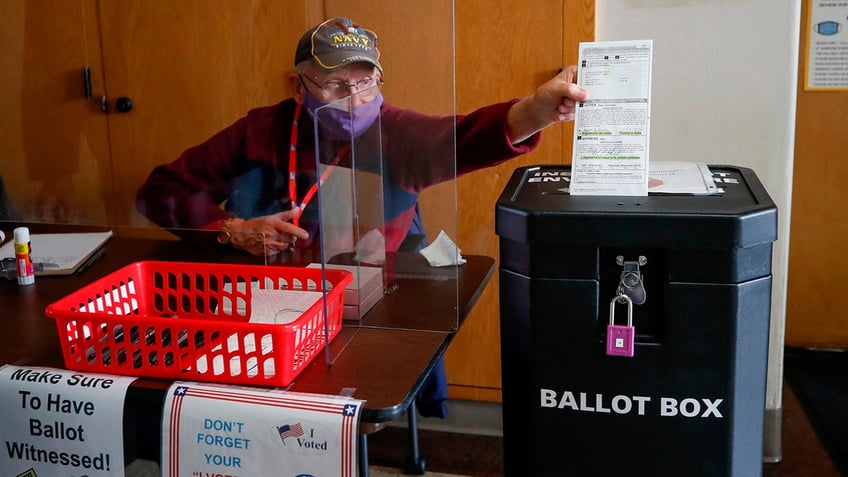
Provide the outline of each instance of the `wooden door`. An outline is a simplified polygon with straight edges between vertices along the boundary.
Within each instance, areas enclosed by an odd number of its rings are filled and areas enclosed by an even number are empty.
[[[111,183],[106,116],[99,108],[96,93],[103,90],[100,75],[100,53],[95,0],[26,0],[28,1],[0,1],[0,92],[0,170],[20,218],[29,221],[101,224],[110,222],[113,214],[110,205]],[[92,67],[92,99],[86,99],[83,67]]]
[[[822,91],[810,92],[803,90],[806,74],[805,53],[807,46],[808,1],[803,3],[799,64],[799,74],[789,256],[786,326],[786,345],[848,349],[848,295],[844,290],[844,274],[848,264],[844,241],[848,234],[848,209],[845,205],[845,195],[848,190],[848,164],[845,141],[848,119],[848,91]]]
[[[114,181],[117,225],[150,226],[135,210],[135,192],[155,165],[174,160],[186,149],[201,142],[244,115],[251,108],[273,104],[290,95],[287,74],[293,71],[294,46],[307,26],[305,3],[296,1],[262,0],[179,0],[146,0],[118,1],[100,1],[100,19],[103,41],[103,68],[107,93],[112,107],[109,126]],[[127,113],[116,112],[115,103],[119,97],[130,98],[134,107]]]

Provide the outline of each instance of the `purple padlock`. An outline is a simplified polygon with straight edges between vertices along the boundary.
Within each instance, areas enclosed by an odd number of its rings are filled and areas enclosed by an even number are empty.
[[[635,329],[633,325],[633,305],[632,300],[626,295],[622,294],[613,298],[610,303],[610,320],[607,328],[606,349],[606,354],[610,356],[633,357],[635,345]],[[627,306],[627,325],[615,325],[615,304],[620,301],[626,302]]]

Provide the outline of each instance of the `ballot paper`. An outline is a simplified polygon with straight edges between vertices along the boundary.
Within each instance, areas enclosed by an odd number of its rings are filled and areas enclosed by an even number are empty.
[[[180,382],[175,382],[167,392],[162,417],[162,477],[200,476],[329,476],[352,477],[357,475],[358,439],[358,424],[363,401],[346,397],[287,392],[280,390]]]
[[[652,161],[649,168],[649,194],[668,194],[707,195],[720,194],[721,190],[716,184],[708,165],[704,163],[677,161]]]
[[[570,195],[599,195],[644,196],[648,195],[648,167],[651,105],[652,53],[652,40],[626,41],[581,42],[579,50],[577,83],[588,90],[588,99],[577,105],[575,112],[571,186]]]

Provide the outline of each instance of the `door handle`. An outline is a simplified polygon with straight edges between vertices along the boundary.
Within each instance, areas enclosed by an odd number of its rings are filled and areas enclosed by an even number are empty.
[[[115,106],[118,111],[122,113],[128,113],[133,107],[133,103],[130,97],[119,97],[115,102]],[[109,102],[107,95],[101,95],[100,100],[100,109],[105,113],[109,113],[111,108]]]
[[[92,99],[92,92],[91,73],[90,68],[87,66],[83,68],[84,95],[86,99]],[[118,111],[122,113],[127,113],[131,111],[133,107],[133,103],[131,98],[124,96],[116,98],[115,106]],[[107,96],[105,94],[100,96],[100,109],[104,112],[108,113],[109,107]]]
[[[132,102],[131,98],[124,96],[117,98],[115,104],[116,108],[119,112],[126,113],[132,110],[133,106],[133,102]]]

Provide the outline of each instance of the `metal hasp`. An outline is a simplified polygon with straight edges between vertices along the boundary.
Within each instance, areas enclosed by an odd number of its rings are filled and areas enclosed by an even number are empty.
[[[640,255],[637,261],[626,261],[622,255],[616,256],[616,264],[623,267],[617,292],[620,295],[626,295],[631,299],[633,304],[638,305],[645,303],[646,297],[646,293],[640,268],[640,266],[647,264],[647,258]]]

